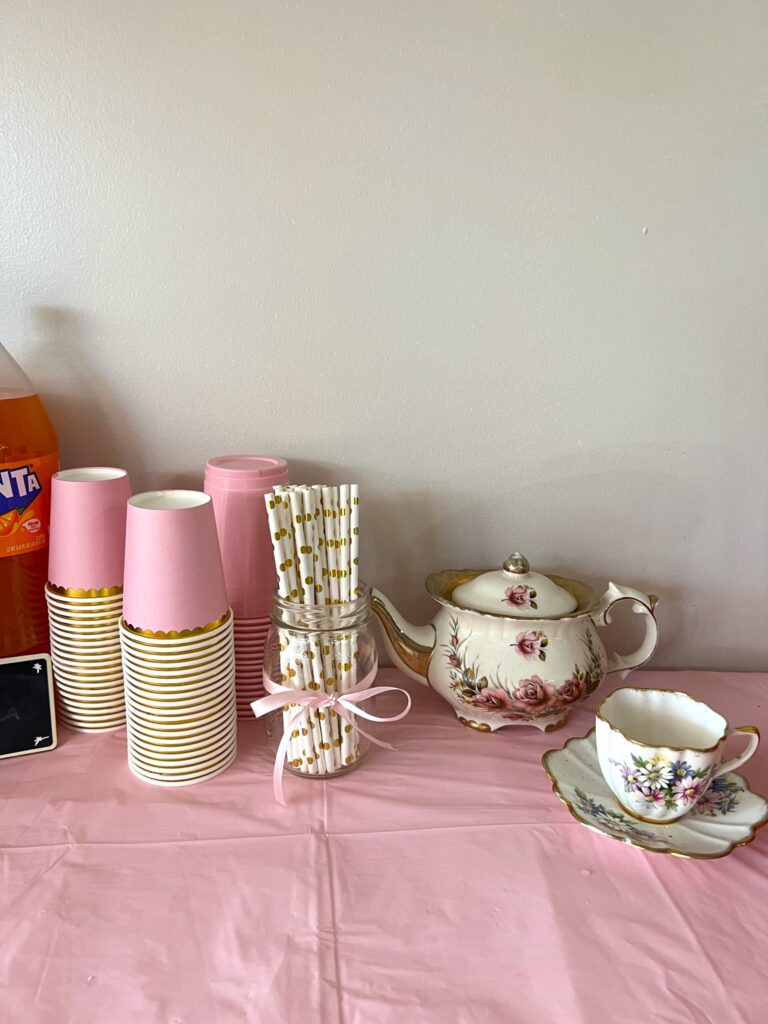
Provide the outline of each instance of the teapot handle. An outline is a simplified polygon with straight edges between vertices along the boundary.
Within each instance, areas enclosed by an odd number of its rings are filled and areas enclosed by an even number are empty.
[[[609,625],[611,621],[611,610],[617,602],[631,599],[633,612],[646,615],[646,626],[645,635],[638,650],[628,655],[621,655],[616,652],[608,654],[606,673],[618,672],[621,679],[625,678],[632,670],[641,666],[650,659],[656,648],[658,637],[658,627],[655,619],[654,610],[658,600],[657,595],[647,595],[633,588],[621,586],[611,582],[592,616],[597,626]]]

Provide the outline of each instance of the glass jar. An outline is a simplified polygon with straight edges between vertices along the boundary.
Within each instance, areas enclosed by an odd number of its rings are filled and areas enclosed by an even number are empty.
[[[264,663],[265,675],[275,684],[320,695],[338,695],[355,688],[368,688],[374,684],[378,661],[376,643],[371,627],[370,589],[361,582],[359,597],[352,601],[333,605],[305,605],[274,595],[271,615],[272,624],[267,641]],[[347,772],[357,767],[368,749],[369,743],[360,733],[351,714],[348,720],[332,707],[303,707],[287,703],[282,709],[267,714],[267,734],[276,753],[284,735],[288,735],[284,769],[306,778],[325,778]],[[368,701],[365,708],[371,712],[374,701]]]

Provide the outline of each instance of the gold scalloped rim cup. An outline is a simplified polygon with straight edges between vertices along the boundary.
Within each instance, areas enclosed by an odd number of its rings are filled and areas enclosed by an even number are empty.
[[[669,848],[651,847],[625,836],[614,836],[588,823],[578,814],[570,801],[560,792],[557,779],[549,769],[547,762],[548,757],[563,750],[572,742],[585,739],[596,732],[594,727],[584,736],[571,737],[562,747],[549,750],[542,755],[541,763],[552,784],[552,791],[568,809],[571,815],[580,825],[596,833],[648,852],[670,855],[682,859],[713,860],[727,856],[736,848],[748,845],[755,840],[757,831],[768,823],[768,813],[761,821],[750,827],[751,834],[744,839],[730,844],[728,848],[721,852],[713,854],[685,853]],[[737,773],[733,773],[745,783],[745,788],[753,793],[745,777]]]
[[[225,615],[203,626],[187,630],[158,631],[146,630],[128,623],[123,616],[121,623],[122,627],[134,635],[146,637],[152,639],[168,639],[173,640],[190,638],[204,635],[222,626],[228,622],[232,613],[228,610]]]
[[[50,582],[46,582],[46,590],[57,596],[77,599],[82,598],[86,599],[115,597],[123,593],[123,586],[116,586],[101,588],[93,588],[89,589],[79,588],[68,588],[55,585]]]

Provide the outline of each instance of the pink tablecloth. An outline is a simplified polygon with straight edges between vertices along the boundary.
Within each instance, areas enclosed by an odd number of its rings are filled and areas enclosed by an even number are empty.
[[[513,727],[491,736],[465,730],[435,694],[409,683],[416,700],[411,717],[387,730],[398,751],[374,751],[360,771],[332,783],[287,779],[288,809],[274,805],[262,723],[244,724],[237,764],[219,779],[194,788],[166,790],[143,785],[127,772],[123,733],[94,738],[63,732],[56,752],[0,762],[0,1020],[5,1024],[421,1024],[555,1024],[676,1023],[757,1024],[768,1014],[768,829],[723,860],[701,862],[645,853],[593,833],[576,823],[553,794],[540,764],[541,753],[590,728],[595,698],[575,714],[566,728],[549,736]],[[768,675],[637,672],[636,684],[674,686],[704,697],[737,724],[767,725]],[[768,793],[768,742],[746,770],[753,787]],[[403,685],[402,676],[387,669],[379,680]]]

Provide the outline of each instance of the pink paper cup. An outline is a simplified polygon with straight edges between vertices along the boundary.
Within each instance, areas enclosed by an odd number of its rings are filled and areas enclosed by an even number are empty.
[[[212,502],[208,495],[198,491],[168,490],[140,493],[129,500],[127,516],[123,613],[125,621],[133,627],[154,632],[166,632],[197,629],[224,617],[229,609]]]
[[[111,467],[89,467],[58,472],[52,477],[48,577],[53,586],[85,590],[119,587],[123,582],[126,517],[126,504],[131,494],[130,480],[125,470]]]
[[[276,584],[274,560],[264,498],[274,487],[288,482],[288,466],[284,459],[254,455],[232,455],[211,459],[205,468],[204,490],[213,500],[229,602],[236,616],[263,617],[269,613],[272,595]]]

